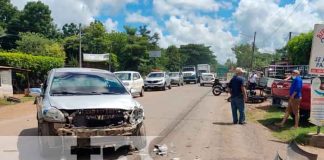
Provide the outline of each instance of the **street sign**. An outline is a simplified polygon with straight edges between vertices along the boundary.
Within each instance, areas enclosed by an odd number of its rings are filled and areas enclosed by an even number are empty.
[[[105,62],[109,60],[109,53],[101,54],[92,54],[84,53],[83,56],[83,61],[88,62]]]
[[[314,33],[312,42],[312,46],[310,59],[309,68],[309,74],[322,75],[324,75],[324,24],[316,24],[314,28]]]
[[[157,57],[161,57],[161,51],[149,51],[149,57],[156,58]]]
[[[314,124],[318,126],[324,126],[324,78],[316,77],[318,78],[316,78],[312,80],[311,91],[311,108],[310,121]]]

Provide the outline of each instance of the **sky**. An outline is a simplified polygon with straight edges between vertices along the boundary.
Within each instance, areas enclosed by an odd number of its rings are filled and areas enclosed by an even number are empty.
[[[287,43],[289,32],[292,32],[293,36],[313,30],[315,24],[324,23],[324,0],[40,0],[51,8],[53,20],[60,28],[66,23],[80,23],[86,25],[95,20],[99,20],[103,22],[108,32],[115,31],[124,31],[123,26],[128,25],[134,26],[147,25],[151,31],[159,33],[160,37],[159,45],[163,48],[173,45],[179,46],[187,43],[204,44],[211,47],[211,49],[217,57],[218,62],[224,63],[228,58],[235,61],[235,56],[231,49],[235,44],[244,43],[253,43],[253,33],[256,32],[256,44],[260,51],[271,53],[276,49],[281,48]],[[21,10],[27,2],[32,0],[12,0],[10,1]]]

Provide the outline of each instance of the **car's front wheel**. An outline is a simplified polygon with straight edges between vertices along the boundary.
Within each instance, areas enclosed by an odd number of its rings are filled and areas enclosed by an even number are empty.
[[[134,138],[133,141],[134,147],[139,150],[140,150],[146,147],[147,143],[146,136],[146,132],[144,122],[140,123],[142,124],[138,124],[137,129],[135,131],[133,138]]]
[[[47,122],[40,123],[38,120],[38,140],[40,155],[45,158],[46,157],[54,156],[60,153],[59,149],[55,148],[51,148],[49,145],[48,140],[49,142],[49,138],[55,138],[51,132],[52,132],[51,125],[50,123],[45,123]]]
[[[140,97],[143,97],[144,95],[144,90],[145,90],[143,86],[140,93]]]

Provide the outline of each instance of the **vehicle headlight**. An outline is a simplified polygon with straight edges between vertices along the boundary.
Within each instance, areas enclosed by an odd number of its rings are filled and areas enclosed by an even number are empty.
[[[136,107],[132,112],[130,115],[129,120],[130,123],[132,124],[136,124],[141,123],[144,119],[144,110],[141,108]]]
[[[66,120],[64,114],[59,110],[55,108],[51,107],[52,108],[45,108],[43,111],[43,116],[45,121],[52,122],[65,122]]]

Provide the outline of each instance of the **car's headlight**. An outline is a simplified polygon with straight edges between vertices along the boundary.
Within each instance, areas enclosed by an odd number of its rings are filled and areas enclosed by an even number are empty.
[[[129,120],[130,123],[133,124],[137,124],[141,123],[144,119],[144,110],[141,108],[135,107],[135,108],[130,115]]]
[[[43,117],[45,121],[52,122],[65,122],[66,120],[64,114],[59,110],[55,108],[51,107],[52,108],[45,108],[43,111]]]

